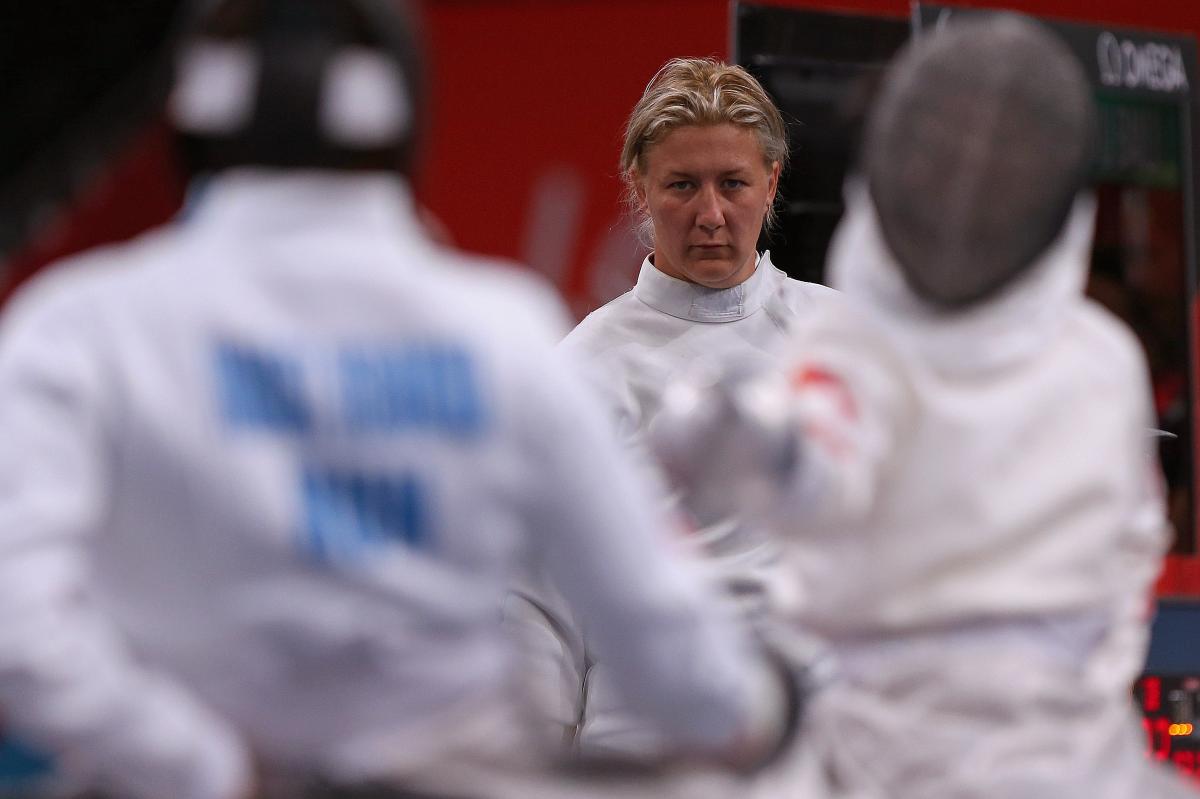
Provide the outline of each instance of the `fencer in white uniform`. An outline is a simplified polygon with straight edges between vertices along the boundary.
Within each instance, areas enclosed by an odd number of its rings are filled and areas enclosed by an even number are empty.
[[[4,314],[0,345],[0,681],[6,727],[56,754],[67,771],[127,799],[235,799],[252,791],[251,761],[347,780],[457,770],[478,750],[502,747],[519,733],[502,725],[507,646],[498,611],[517,563],[535,549],[572,601],[589,608],[589,630],[609,651],[623,690],[668,730],[678,749],[718,757],[761,750],[779,724],[779,688],[743,636],[711,604],[672,543],[647,489],[633,478],[599,411],[552,350],[563,316],[553,294],[510,269],[475,262],[429,242],[418,223],[406,181],[417,94],[407,30],[392,1],[235,0],[214,5],[185,50],[170,110],[196,164],[217,171],[180,223],[57,266],[23,290]],[[348,88],[358,104],[306,131],[298,111],[314,100],[337,107]],[[288,68],[321,80],[309,95]]]
[[[588,370],[590,381],[615,421],[618,435],[643,466],[647,483],[658,484],[651,459],[641,449],[640,434],[657,413],[663,387],[707,363],[715,369],[733,363],[750,368],[777,363],[791,323],[836,300],[837,293],[825,286],[791,279],[754,248],[765,221],[771,217],[779,172],[787,158],[787,136],[778,111],[755,79],[742,69],[705,59],[681,59],[668,63],[650,83],[629,122],[622,165],[635,211],[643,217],[655,251],[643,262],[635,287],[587,316],[562,342],[562,353]],[[655,727],[615,692],[610,671],[586,643],[585,626],[543,580],[533,579],[519,587],[509,611],[522,630],[551,724],[586,753],[647,754],[660,747]],[[777,601],[777,549],[758,531],[732,522],[695,531],[714,583],[721,583],[746,613],[759,613]]]
[[[792,454],[761,452],[761,472],[792,462],[773,516],[805,595],[793,622],[828,639],[840,661],[843,679],[814,702],[808,738],[837,794],[856,796],[1123,799],[1190,794],[1149,761],[1130,691],[1145,656],[1153,586],[1169,537],[1149,430],[1153,423],[1147,368],[1138,342],[1123,324],[1083,296],[1096,207],[1084,186],[1094,132],[1092,101],[1082,70],[1055,35],[1023,18],[1007,16],[948,28],[906,49],[893,68],[867,128],[863,178],[847,189],[848,211],[835,239],[829,268],[850,307],[824,310],[798,322],[787,374],[729,383],[720,397],[681,387],[670,392],[651,436],[675,479],[709,510],[728,489],[713,443],[737,420],[762,441],[773,428]]]
[[[657,413],[663,390],[681,377],[710,364],[714,371],[735,363],[749,369],[778,365],[790,325],[838,296],[826,286],[791,279],[771,263],[769,252],[762,254],[753,275],[738,286],[714,290],[662,274],[647,257],[634,289],[587,316],[560,345],[567,356],[581,361],[591,369],[589,382],[597,388],[625,443],[644,466],[648,458],[639,437]],[[781,579],[777,547],[761,528],[726,521],[695,530],[714,583],[726,590],[736,605],[751,615],[774,612],[773,607],[787,605],[793,587]],[[653,751],[657,736],[651,724],[628,706],[613,685],[608,668],[592,656],[581,637],[565,650],[576,658],[568,673],[582,672],[578,745],[582,751],[632,753]]]

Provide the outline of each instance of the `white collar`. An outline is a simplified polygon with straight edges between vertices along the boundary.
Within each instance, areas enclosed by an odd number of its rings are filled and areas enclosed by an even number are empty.
[[[921,353],[933,366],[958,371],[984,371],[1009,365],[1040,350],[1064,320],[1071,305],[1082,302],[1094,226],[1096,204],[1093,195],[1084,192],[1077,198],[1064,228],[1044,254],[1018,279],[991,298],[960,311],[944,311],[924,301],[910,290],[880,232],[876,211],[866,187],[853,180],[846,185],[847,210],[831,246],[829,264],[831,283],[898,339]]]
[[[356,230],[373,229],[396,235],[409,229],[419,232],[412,195],[407,183],[400,176],[382,172],[347,172],[316,170],[283,170],[242,168],[225,171],[190,188],[184,219],[191,226],[204,230],[247,234],[337,228]]]
[[[772,265],[769,251],[757,257],[755,270],[750,277],[738,285],[723,289],[714,289],[668,276],[653,265],[649,256],[644,260],[634,291],[635,297],[652,308],[674,317],[694,322],[721,323],[742,319],[758,311],[776,290],[780,272]]]

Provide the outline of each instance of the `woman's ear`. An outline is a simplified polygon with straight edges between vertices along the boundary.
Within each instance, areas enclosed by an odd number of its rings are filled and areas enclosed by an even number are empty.
[[[643,213],[647,212],[648,204],[644,180],[635,167],[630,173],[634,195],[637,201],[637,211]]]
[[[777,193],[779,180],[782,166],[778,160],[771,164],[768,188],[767,208],[769,209],[774,202]]]

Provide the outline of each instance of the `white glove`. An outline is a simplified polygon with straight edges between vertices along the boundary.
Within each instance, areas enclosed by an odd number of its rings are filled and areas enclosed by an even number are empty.
[[[660,410],[648,427],[646,440],[683,505],[701,528],[716,527],[736,519],[747,524],[767,513],[778,500],[801,464],[802,444],[790,390],[783,374],[773,371],[748,372],[731,369],[715,372],[711,370],[697,371],[667,387]]]

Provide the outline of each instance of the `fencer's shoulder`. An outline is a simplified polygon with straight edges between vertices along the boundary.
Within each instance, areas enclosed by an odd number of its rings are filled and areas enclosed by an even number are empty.
[[[796,279],[791,277],[773,262],[771,252],[767,251],[762,254],[758,268],[770,270],[770,278],[774,285],[774,293],[793,312],[802,313],[827,303],[839,303],[842,299],[841,293],[823,284]]]
[[[798,317],[790,327],[787,366],[794,380],[805,381],[812,375],[833,377],[835,382],[848,386],[861,407],[871,408],[870,413],[880,418],[909,419],[919,412],[919,396],[923,370],[920,361],[898,341],[897,337],[859,304],[847,301],[823,304]]]
[[[492,317],[515,331],[522,331],[551,343],[559,341],[570,327],[570,316],[557,291],[550,282],[530,268],[512,261],[442,249],[439,254],[456,280],[456,291],[464,302],[474,305],[482,316]]]
[[[122,291],[122,287],[162,260],[176,245],[177,233],[172,226],[164,226],[125,242],[100,246],[65,258],[47,265],[18,289],[4,308],[4,328],[10,328],[48,317],[79,320],[112,305],[110,300]]]
[[[606,303],[588,314],[567,334],[560,346],[563,350],[593,355],[598,355],[625,342],[627,338],[629,317],[645,307],[630,290]]]
[[[791,352],[801,361],[813,361],[840,372],[873,373],[890,380],[908,384],[917,368],[911,352],[902,345],[895,335],[863,306],[853,302],[846,301],[821,304],[795,319],[789,330]]]
[[[829,289],[829,295],[822,295],[823,301],[814,303],[807,312],[794,321],[791,327],[792,337],[811,341],[826,340],[859,346],[892,348],[889,342],[892,338],[884,326],[861,304],[847,300],[844,294]]]
[[[845,302],[842,293],[823,284],[795,279],[783,274],[783,278],[780,283],[780,293],[786,296],[795,304],[807,307],[817,305],[832,304],[836,305]]]
[[[1086,298],[1076,308],[1070,319],[1066,332],[1078,346],[1086,352],[1088,362],[1104,366],[1100,371],[1121,381],[1133,374],[1142,375],[1147,369],[1141,343],[1134,332],[1119,318],[1095,301]]]

